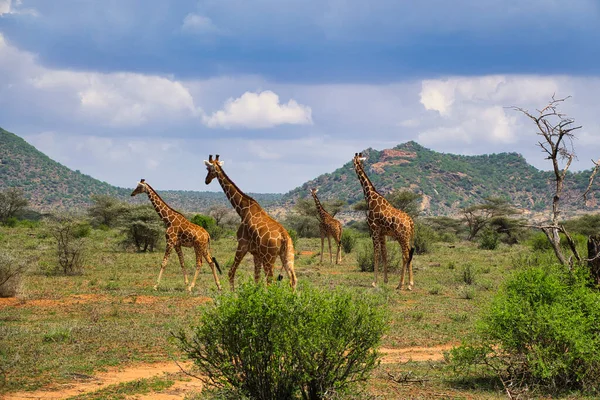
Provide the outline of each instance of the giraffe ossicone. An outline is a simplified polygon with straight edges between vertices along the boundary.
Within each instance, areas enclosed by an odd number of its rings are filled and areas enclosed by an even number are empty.
[[[203,258],[207,261],[212,271],[213,276],[218,289],[221,290],[221,286],[215,268],[221,273],[220,268],[215,258],[210,255],[210,236],[205,229],[191,222],[180,213],[171,208],[145,180],[141,179],[137,186],[131,194],[131,197],[141,193],[146,193],[156,211],[165,224],[166,230],[166,248],[158,278],[154,289],[157,290],[162,276],[165,269],[171,252],[173,248],[176,249],[184,277],[184,281],[188,291],[190,291],[194,288],[202,263]],[[196,272],[190,285],[184,263],[184,257],[181,247],[194,247],[196,258]]]

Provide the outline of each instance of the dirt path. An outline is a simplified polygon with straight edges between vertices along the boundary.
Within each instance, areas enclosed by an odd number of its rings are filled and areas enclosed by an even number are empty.
[[[143,379],[158,377],[166,373],[176,373],[181,371],[174,362],[165,362],[157,363],[136,365],[125,368],[114,368],[91,377],[85,377],[70,384],[57,387],[50,387],[31,392],[17,392],[8,394],[3,398],[7,400],[56,399],[62,399],[86,393],[98,391],[112,385]],[[381,348],[383,355],[382,364],[402,363],[410,361],[438,361],[443,360],[443,352],[449,350],[457,344],[447,344],[433,347],[417,347],[393,349],[389,348]],[[187,379],[178,381],[173,385],[161,393],[154,393],[139,395],[133,395],[127,398],[139,400],[157,399],[161,400],[182,399],[191,392],[200,392],[203,385],[198,379]],[[186,369],[191,367],[191,363],[182,363],[182,367]]]

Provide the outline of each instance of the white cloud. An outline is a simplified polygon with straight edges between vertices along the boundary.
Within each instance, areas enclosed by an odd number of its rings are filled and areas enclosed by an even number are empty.
[[[183,21],[181,28],[182,31],[188,33],[217,33],[220,31],[210,18],[205,16],[193,13],[188,13]]]
[[[233,127],[256,128],[270,128],[278,125],[289,124],[310,125],[313,123],[312,118],[312,111],[310,107],[299,104],[291,98],[286,104],[280,104],[278,95],[271,91],[267,90],[259,93],[250,92],[246,92],[240,97],[236,99],[231,98],[226,101],[223,109],[216,112],[209,116],[203,116],[203,120],[204,124],[212,128],[219,127],[229,128]]]
[[[116,126],[138,126],[156,118],[191,116],[195,116],[197,112],[192,96],[184,85],[180,82],[163,77],[130,73],[118,73],[108,74],[54,70],[47,70],[29,81],[35,88],[43,90],[62,90],[72,97],[76,97],[79,108],[84,114]]]
[[[0,16],[4,14],[8,14],[11,13],[11,0],[0,0]]]

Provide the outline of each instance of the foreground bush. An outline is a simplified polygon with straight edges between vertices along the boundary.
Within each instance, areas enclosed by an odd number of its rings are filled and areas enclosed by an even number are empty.
[[[208,382],[218,387],[232,388],[237,391],[237,395],[258,399],[320,399],[329,394],[343,392],[353,383],[366,381],[371,370],[377,366],[379,354],[376,350],[386,326],[386,313],[384,305],[364,296],[353,296],[347,291],[321,291],[304,284],[296,294],[286,285],[274,284],[267,287],[263,285],[244,284],[234,293],[227,293],[218,298],[215,305],[202,314],[199,326],[194,328],[191,336],[182,331],[175,335],[180,346],[195,363]]]
[[[55,239],[56,247],[56,264],[46,272],[53,274],[75,275],[83,273],[85,259],[87,255],[87,243],[86,238],[89,234],[90,228],[88,223],[69,215],[59,215],[47,222],[47,228],[50,235]]]
[[[598,394],[600,382],[600,294],[589,287],[589,278],[583,269],[570,272],[561,266],[535,266],[519,272],[506,282],[491,304],[478,327],[480,339],[471,344],[465,344],[451,351],[450,358],[456,368],[462,372],[484,365],[500,377],[507,385],[535,387],[554,392],[563,389],[582,390]]]

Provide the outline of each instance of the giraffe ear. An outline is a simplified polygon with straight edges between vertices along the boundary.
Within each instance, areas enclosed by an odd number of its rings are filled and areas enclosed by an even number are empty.
[[[360,157],[359,160],[361,161],[365,161],[366,159],[366,157]]]
[[[210,166],[211,164],[209,161],[205,160],[204,159],[204,163],[206,166]]]
[[[218,161],[216,162],[220,165],[218,166],[222,166],[224,163],[224,161]]]

